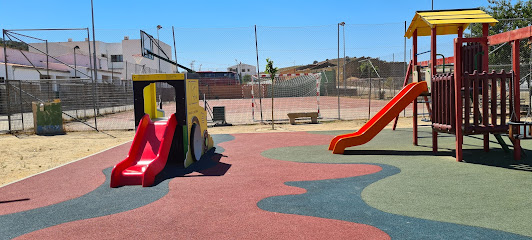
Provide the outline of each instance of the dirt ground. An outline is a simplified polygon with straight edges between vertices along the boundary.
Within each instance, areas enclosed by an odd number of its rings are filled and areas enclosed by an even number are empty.
[[[0,151],[0,186],[37,174],[113,147],[122,144],[132,141],[134,135],[134,131],[105,131],[106,134],[93,131],[94,132],[70,132],[64,135],[50,136],[26,135],[0,135],[0,141],[2,144]],[[250,133],[273,132],[308,131],[343,130],[355,130],[361,127],[365,122],[364,120],[356,120],[352,121],[344,121],[322,122],[318,124],[308,124],[301,122],[295,125],[285,124],[275,124],[274,130],[271,124],[240,125],[234,126],[213,127],[209,128],[209,134],[216,134]],[[397,127],[410,127],[412,122],[411,118],[401,118]],[[386,127],[391,128],[391,123]]]

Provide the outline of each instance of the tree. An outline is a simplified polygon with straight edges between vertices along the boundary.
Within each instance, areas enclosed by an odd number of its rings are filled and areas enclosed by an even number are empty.
[[[3,47],[4,45],[8,48],[10,48],[20,50],[28,51],[29,49],[28,45],[22,42],[15,41],[9,40],[3,41],[5,40],[0,39],[0,47]]]
[[[375,70],[373,68],[370,62],[368,61],[364,61],[363,63],[362,61],[359,67],[360,73],[360,77],[369,77],[369,72],[372,72],[372,75],[375,76],[377,75],[373,72],[376,70],[377,71],[379,71],[379,67],[378,66],[374,66],[375,68]]]
[[[243,83],[246,83],[251,81],[251,75],[244,75],[243,78]]]
[[[318,64],[318,62],[319,61],[315,60],[314,59],[313,64]]]
[[[268,58],[266,59],[267,63],[265,71],[268,74],[270,74],[270,78],[271,78],[272,82],[272,84],[275,77],[276,72],[277,74],[278,69],[277,67],[273,67],[273,61]]]
[[[490,27],[489,35],[493,35],[525,27],[529,25],[532,20],[532,2],[528,1],[524,2],[519,0],[513,5],[511,0],[488,0],[489,5],[486,7],[481,7],[481,9],[499,21],[495,26]],[[511,47],[501,47],[489,56],[489,63],[495,65],[504,63],[508,64],[511,56]],[[470,26],[471,34],[466,34],[467,37],[482,37],[482,24],[471,24]],[[526,44],[520,44],[521,58],[529,58],[530,54],[530,45],[527,41]],[[498,46],[495,46],[491,51]]]
[[[265,70],[266,73],[270,74],[271,82],[271,89],[272,107],[272,130],[274,130],[274,110],[273,112],[274,106],[274,84],[275,74],[277,73],[278,69],[277,67],[273,67],[273,61],[268,58],[266,59],[267,63]]]

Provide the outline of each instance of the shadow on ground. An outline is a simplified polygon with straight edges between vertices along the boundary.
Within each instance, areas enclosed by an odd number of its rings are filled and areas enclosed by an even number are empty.
[[[431,151],[418,151],[398,150],[345,150],[343,155],[352,155],[369,156],[367,155],[376,156],[380,155],[387,156],[434,156],[435,154]],[[453,156],[453,152],[440,152],[435,155],[443,156]]]
[[[202,156],[200,160],[191,164],[188,168],[183,168],[181,164],[173,162],[168,162],[164,169],[157,175],[155,180],[154,185],[157,185],[166,180],[178,177],[191,177],[214,176],[223,176],[228,171],[231,166],[231,164],[220,162],[221,158],[225,156],[215,152],[216,148],[212,148]],[[197,172],[202,173],[202,175],[184,176],[193,172]]]
[[[199,161],[195,162],[186,168],[183,169],[182,162],[167,162],[165,167],[156,177],[154,184],[155,186],[169,179],[180,177],[190,177],[213,176],[223,176],[231,168],[231,164],[220,162],[224,156],[222,153],[226,150],[217,144],[234,140],[233,136],[225,134],[212,135],[215,145],[215,146],[202,155]],[[193,172],[198,172],[203,175],[184,176]]]
[[[532,160],[529,158],[523,158],[520,160],[513,160],[513,153],[506,153],[500,149],[499,151],[491,150],[489,153],[485,152],[481,149],[469,149],[466,154],[464,150],[464,158],[463,162],[465,163],[482,165],[496,167],[504,168],[508,169],[532,172]],[[527,150],[523,149],[525,151],[529,152],[527,155],[531,153]]]

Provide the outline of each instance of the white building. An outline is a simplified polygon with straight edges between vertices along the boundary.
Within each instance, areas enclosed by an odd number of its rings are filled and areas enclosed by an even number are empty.
[[[240,76],[243,78],[246,75],[252,75],[257,74],[256,70],[256,66],[251,65],[242,63],[239,63],[239,64],[232,66],[228,67],[227,70],[230,71],[235,72]]]
[[[167,62],[154,57],[154,59],[145,58],[141,56],[141,48],[140,39],[130,39],[126,36],[121,42],[115,43],[107,43],[96,40],[96,55],[99,60],[97,66],[98,71],[103,70],[108,70],[114,73],[118,73],[118,76],[113,76],[113,80],[117,80],[131,79],[131,75],[137,73],[173,73],[177,70],[175,66]],[[77,45],[76,52],[76,56],[82,55],[89,56],[89,41],[72,41],[70,40],[66,42],[48,42],[48,52],[55,56],[70,56],[69,64],[72,64],[73,60],[74,49]],[[171,58],[172,56],[172,48],[167,44],[161,41],[160,45],[163,51]],[[31,45],[42,52],[46,52],[46,43],[32,43]],[[36,50],[30,47],[30,52],[40,52]],[[91,53],[93,50],[93,42],[90,42]],[[154,46],[154,52],[158,54],[158,49]],[[161,51],[160,55],[164,55]]]
[[[11,80],[25,80],[56,79],[83,78],[90,79],[92,75],[92,70],[90,67],[90,59],[88,56],[78,52],[76,54],[76,62],[73,54],[57,55],[50,57],[45,54],[20,50],[8,48],[6,48],[7,56],[7,77]],[[98,71],[98,81],[109,81],[112,79],[119,79],[120,72],[114,72],[109,69],[104,60],[102,69]],[[0,79],[6,79],[6,69],[4,61],[4,50],[0,51]],[[100,58],[98,62],[103,62]],[[74,71],[75,67],[78,71]]]

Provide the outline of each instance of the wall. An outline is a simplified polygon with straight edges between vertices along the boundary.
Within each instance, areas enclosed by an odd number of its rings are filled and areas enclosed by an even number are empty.
[[[8,76],[9,80],[36,80],[40,79],[40,74],[45,74],[47,73],[46,69],[39,68],[40,73],[36,69],[30,66],[26,66],[14,64],[8,64],[7,68],[8,70]],[[49,72],[51,79],[62,78],[70,78],[70,71],[62,71],[50,69]],[[2,61],[0,64],[0,77],[6,79],[5,68],[4,64]]]
[[[207,99],[240,99],[244,97],[242,85],[228,85],[224,86],[200,86],[200,98],[203,99],[203,93]]]

